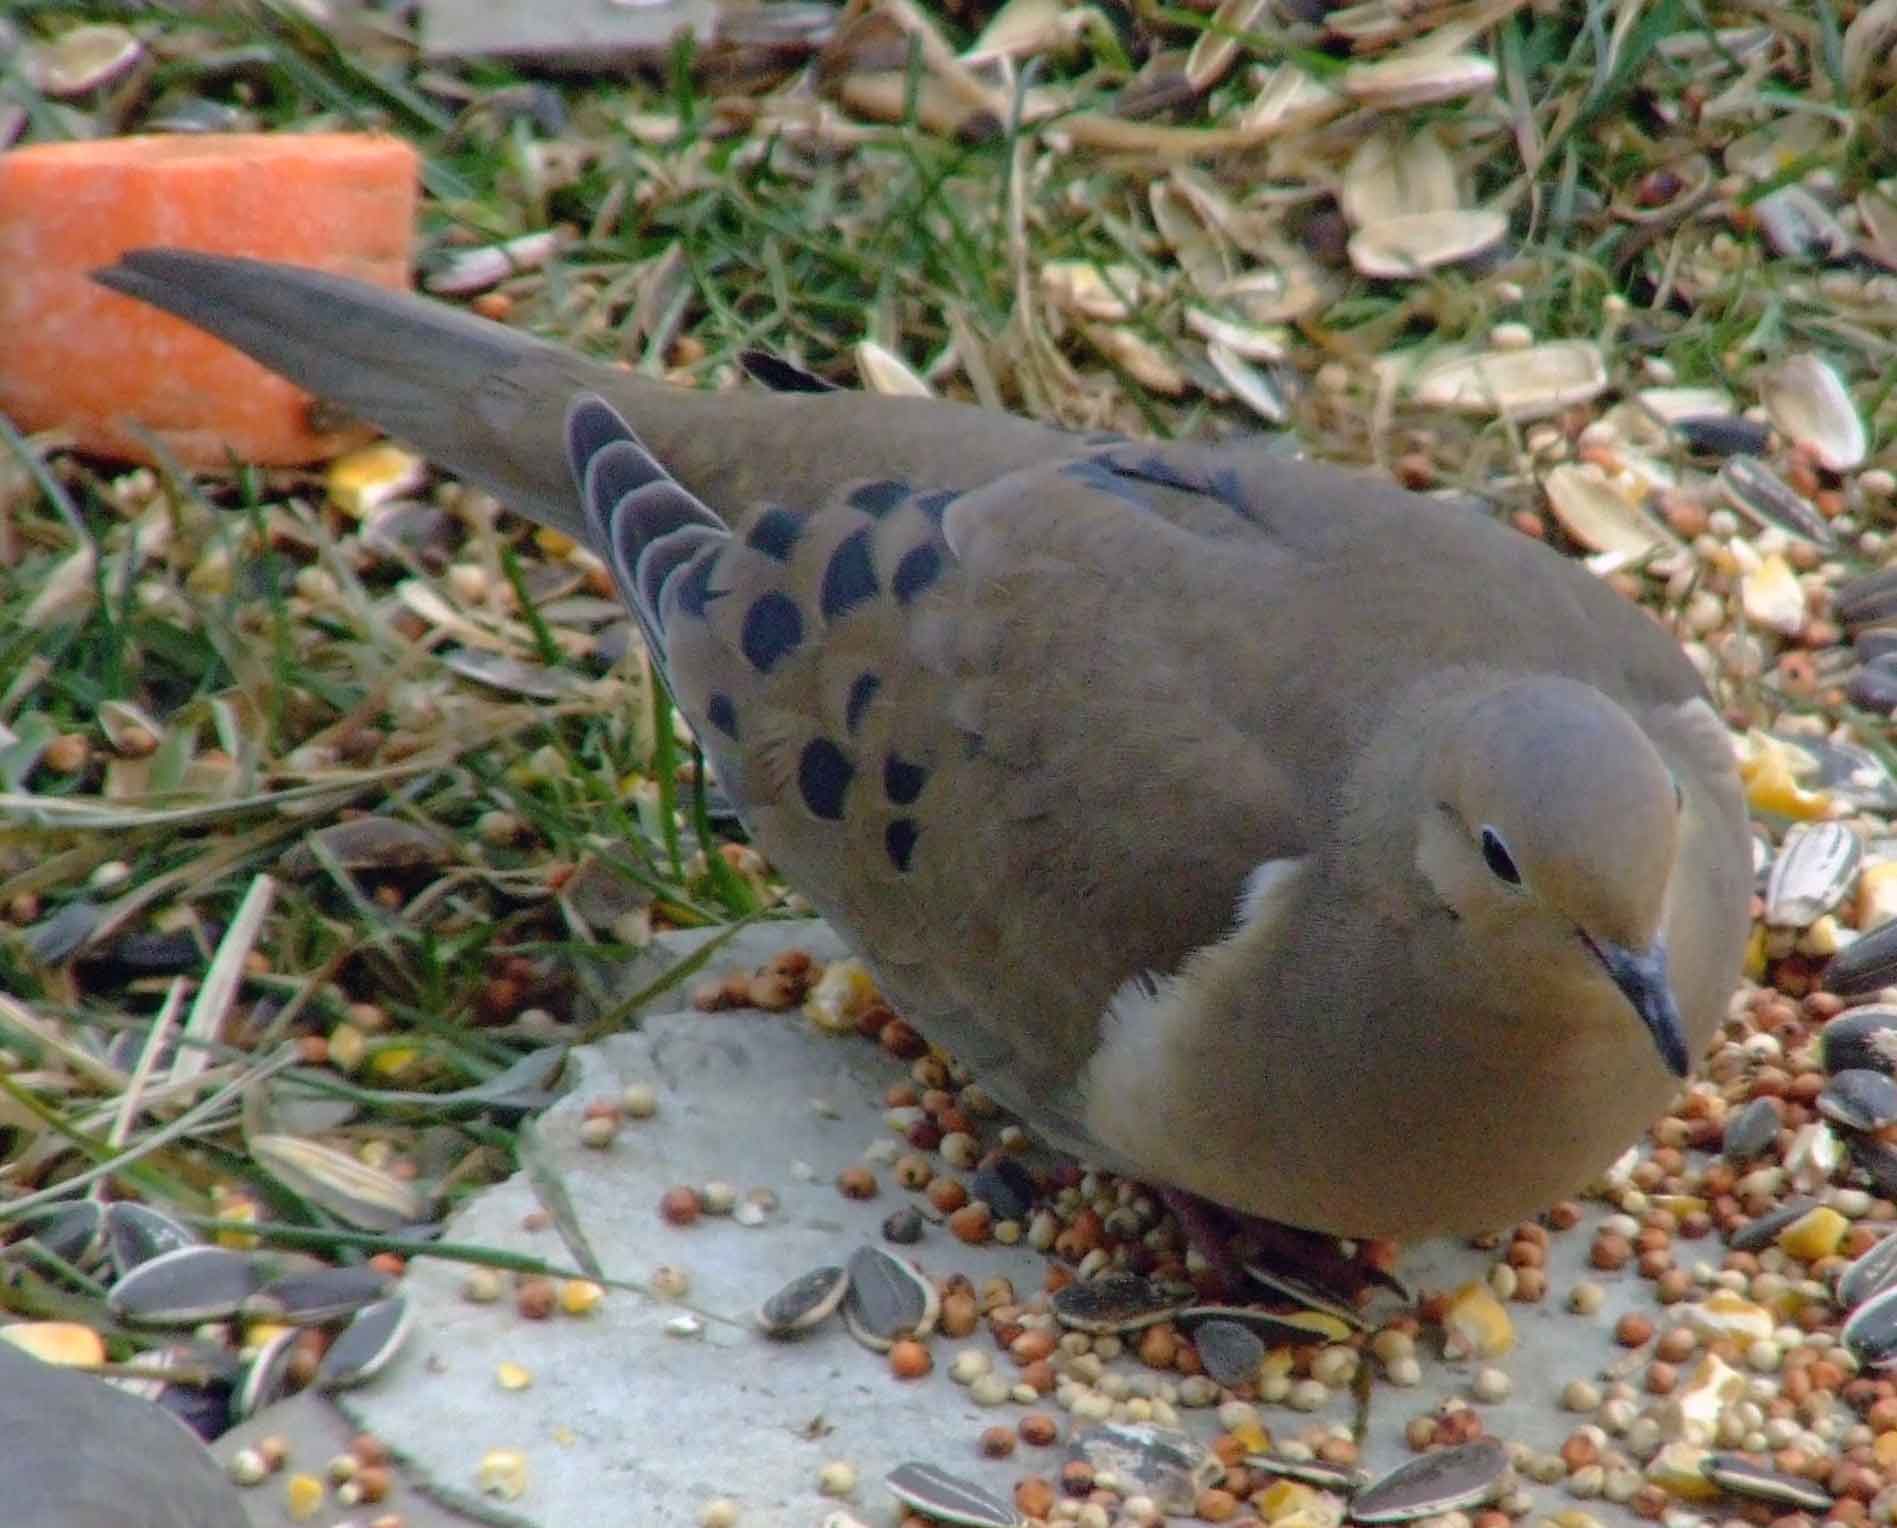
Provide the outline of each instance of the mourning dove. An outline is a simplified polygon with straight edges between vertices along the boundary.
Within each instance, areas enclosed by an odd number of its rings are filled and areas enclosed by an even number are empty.
[[[1254,1216],[1339,1235],[1406,1238],[1493,1229],[1577,1190],[1656,1118],[1716,1028],[1739,973],[1752,863],[1731,744],[1692,667],[1659,625],[1579,566],[1480,515],[1242,442],[1210,447],[1077,435],[964,405],[827,391],[779,366],[792,391],[692,392],[631,375],[462,312],[313,272],[225,257],[150,249],[129,254],[98,279],[200,325],[604,557],[720,779],[768,856],[863,952],[901,1011],[1047,1137],[1088,1159]]]
[[[0,1416],[5,1422],[5,1446],[0,1451],[0,1515],[11,1528],[245,1528],[250,1520],[237,1491],[204,1447],[183,1424],[156,1405],[120,1391],[100,1379],[48,1364],[0,1339]]]

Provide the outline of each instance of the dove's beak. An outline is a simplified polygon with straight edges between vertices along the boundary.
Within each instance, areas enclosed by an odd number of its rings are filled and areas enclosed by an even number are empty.
[[[1691,1068],[1683,1022],[1671,988],[1665,941],[1659,938],[1647,949],[1635,950],[1584,934],[1585,940],[1647,1028],[1668,1070],[1677,1077],[1685,1077]]]

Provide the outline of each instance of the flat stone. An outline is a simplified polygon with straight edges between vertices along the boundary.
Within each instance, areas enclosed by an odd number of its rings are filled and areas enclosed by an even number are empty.
[[[884,1118],[883,1094],[907,1069],[869,1042],[821,1033],[798,1013],[655,1013],[632,1031],[574,1052],[575,1087],[537,1121],[544,1166],[561,1179],[579,1228],[608,1276],[646,1283],[663,1263],[690,1275],[684,1304],[613,1290],[592,1317],[524,1321],[508,1300],[480,1306],[462,1299],[463,1264],[416,1258],[401,1285],[417,1316],[405,1350],[370,1384],[332,1399],[353,1427],[375,1432],[403,1458],[402,1476],[437,1502],[474,1499],[481,1458],[495,1448],[526,1452],[528,1490],[502,1508],[523,1525],[612,1527],[693,1522],[709,1497],[734,1497],[746,1523],[819,1523],[838,1505],[817,1491],[825,1462],[847,1459],[861,1480],[850,1507],[865,1522],[893,1521],[895,1504],[880,1482],[900,1465],[921,1462],[1008,1501],[1020,1475],[1046,1471],[1046,1460],[982,1458],[975,1442],[987,1426],[1019,1420],[1019,1408],[981,1408],[947,1374],[957,1343],[935,1336],[933,1373],[902,1383],[832,1319],[791,1343],[770,1340],[756,1326],[758,1305],[792,1280],[877,1243],[884,1218],[910,1202],[883,1161],[871,1161],[881,1192],[866,1200],[844,1199],[833,1180],[876,1142],[897,1143]],[[1550,1238],[1547,1299],[1511,1308],[1520,1342],[1501,1364],[1515,1381],[1510,1399],[1480,1408],[1487,1433],[1553,1451],[1574,1423],[1552,1403],[1568,1379],[1597,1374],[1623,1357],[1611,1334],[1623,1311],[1652,1308],[1650,1285],[1589,1270],[1586,1251],[1604,1210],[1590,1203],[1579,1227]],[[1379,1474],[1411,1459],[1403,1424],[1452,1397],[1466,1401],[1475,1367],[1424,1354],[1420,1387],[1373,1386],[1362,1463]],[[539,1204],[524,1174],[471,1199],[444,1227],[443,1239],[572,1263],[557,1229],[526,1230]],[[902,1252],[931,1276],[1007,1277],[1025,1297],[1044,1287],[1046,1259],[1026,1245],[969,1247],[934,1225]],[[675,1228],[657,1213],[665,1189],[715,1180],[774,1192],[779,1205],[755,1228],[718,1214]],[[750,926],[708,962],[704,976],[753,965],[790,946],[830,960],[843,948],[821,924]],[[1454,1289],[1484,1275],[1494,1256],[1442,1241],[1405,1250],[1399,1270],[1417,1288]],[[628,1122],[609,1151],[579,1143],[584,1105],[636,1081],[657,1088],[657,1115]],[[1354,1399],[1341,1391],[1313,1417],[1261,1406],[1261,1420],[1272,1431],[1352,1420]],[[611,983],[629,993],[709,934],[684,936]],[[1581,1278],[1603,1284],[1607,1300],[1591,1318],[1564,1310],[1565,1291]],[[1180,1427],[1203,1444],[1219,1431],[1215,1410],[1181,1410]],[[259,1526],[282,1522],[278,1489],[245,1493]],[[503,1391],[494,1377],[501,1363],[521,1364],[533,1377],[527,1389]],[[1542,1515],[1572,1504],[1557,1493],[1532,1487]],[[238,1435],[272,1431],[273,1407]],[[1072,1442],[1072,1419],[1061,1413],[1061,1444]]]

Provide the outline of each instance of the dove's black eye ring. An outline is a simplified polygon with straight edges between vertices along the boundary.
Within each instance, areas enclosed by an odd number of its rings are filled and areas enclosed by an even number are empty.
[[[1522,875],[1500,834],[1492,827],[1486,825],[1481,828],[1479,837],[1482,856],[1491,873],[1508,885],[1516,887],[1522,884]]]

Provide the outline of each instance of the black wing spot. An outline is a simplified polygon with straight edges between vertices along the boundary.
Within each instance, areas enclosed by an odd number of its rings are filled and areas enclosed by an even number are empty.
[[[854,768],[841,750],[828,739],[818,738],[806,744],[800,756],[798,768],[799,790],[808,809],[817,817],[830,821],[840,820],[843,815],[843,799],[854,774]]]
[[[881,686],[880,677],[872,672],[864,671],[853,681],[846,702],[845,717],[846,725],[851,732],[856,732],[868,708]]]
[[[788,561],[792,551],[803,530],[801,518],[788,509],[775,507],[763,512],[750,529],[746,539],[749,546],[781,562]]]
[[[870,531],[866,527],[853,533],[835,548],[824,571],[820,596],[820,611],[826,620],[835,620],[857,605],[873,598],[879,591],[871,549]]]
[[[892,590],[900,604],[907,605],[937,581],[942,571],[942,557],[939,549],[930,543],[910,549],[899,561],[892,582]]]
[[[909,762],[893,752],[886,756],[884,763],[884,786],[886,797],[893,805],[906,806],[915,802],[928,778],[928,771],[922,766]]]
[[[797,604],[784,593],[773,591],[762,595],[753,602],[745,614],[740,639],[741,650],[748,661],[759,671],[767,673],[800,645],[804,634],[803,619]]]
[[[906,502],[911,493],[911,485],[901,478],[867,482],[859,485],[849,493],[846,501],[849,507],[879,518]]]
[[[950,505],[963,495],[961,490],[936,490],[918,495],[914,500],[915,505],[922,513],[939,522]]]
[[[910,818],[898,818],[890,822],[885,829],[885,849],[891,862],[899,872],[907,872],[910,868],[915,847],[919,837],[919,827],[916,821]]]
[[[708,720],[721,732],[734,742],[738,740],[738,726],[734,703],[729,695],[722,692],[715,692],[708,698],[706,710]]]

